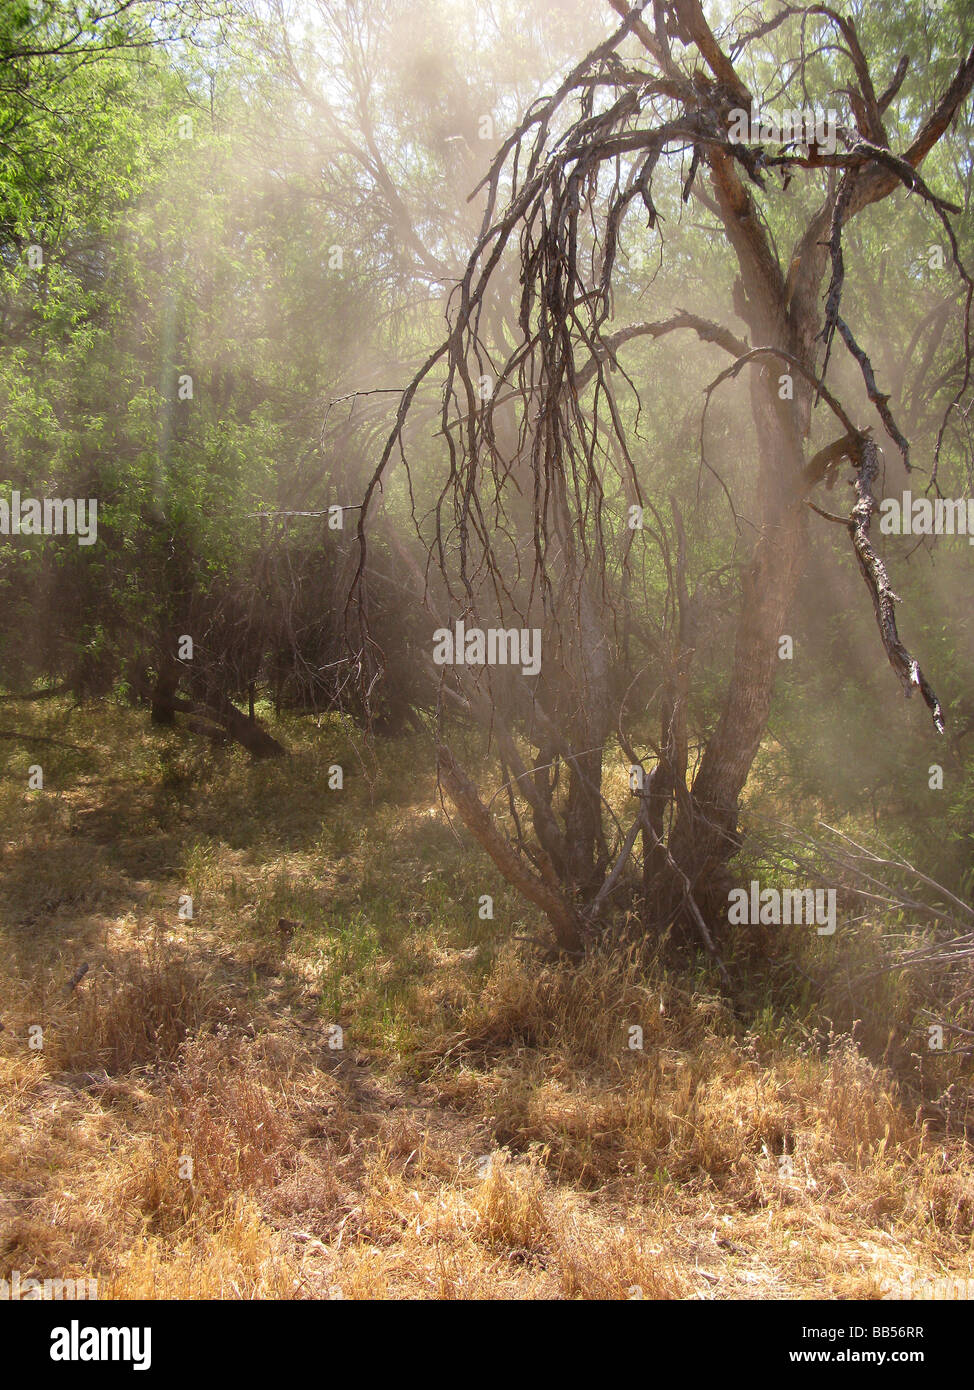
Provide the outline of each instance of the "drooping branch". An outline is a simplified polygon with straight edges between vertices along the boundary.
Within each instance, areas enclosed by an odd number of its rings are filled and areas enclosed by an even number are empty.
[[[885,566],[873,547],[870,537],[871,519],[878,507],[872,488],[879,471],[877,446],[871,438],[862,437],[855,483],[857,501],[853,509],[850,526],[853,543],[861,571],[872,596],[874,608],[882,642],[890,663],[901,682],[908,697],[919,690],[932,715],[934,726],[941,735],[945,732],[944,714],[939,701],[917,661],[906,649],[898,635],[894,606],[899,599],[892,589]]]

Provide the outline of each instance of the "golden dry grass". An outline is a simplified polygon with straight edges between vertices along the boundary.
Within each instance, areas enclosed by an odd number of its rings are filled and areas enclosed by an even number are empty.
[[[238,754],[206,755],[176,736],[149,733],[135,714],[94,709],[84,714],[85,760],[52,762],[43,794],[24,792],[20,751],[11,751],[2,796],[4,865],[0,889],[0,1275],[98,1278],[102,1298],[878,1298],[892,1286],[973,1274],[974,1178],[967,1141],[934,1130],[886,1070],[864,1058],[849,1037],[742,1024],[700,979],[596,956],[578,970],[543,964],[513,937],[538,925],[450,831],[427,780],[394,778],[374,795],[352,775],[340,800],[323,788],[322,766],[351,757],[337,729],[323,730],[290,765],[256,769]],[[64,713],[23,710],[46,731],[62,727]],[[478,918],[481,892],[494,894],[495,920]],[[194,895],[194,919],[177,916],[180,893]],[[292,936],[275,932],[280,916],[300,923]],[[82,962],[90,967],[74,990],[67,985]]]

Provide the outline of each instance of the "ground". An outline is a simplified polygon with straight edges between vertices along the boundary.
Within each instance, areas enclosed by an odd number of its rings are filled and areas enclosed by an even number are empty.
[[[863,1056],[852,1036],[763,1010],[747,1023],[729,1009],[704,965],[692,973],[602,955],[571,968],[538,954],[542,922],[510,893],[460,827],[454,829],[435,792],[432,749],[418,737],[379,747],[373,762],[335,721],[285,721],[274,728],[293,751],[284,761],[255,765],[242,750],[212,750],[191,734],[151,729],[142,710],[51,702],[0,705],[2,728],[32,736],[0,742],[0,947],[0,1276],[98,1279],[99,1297],[872,1299],[935,1290],[945,1278],[973,1278],[974,1181],[968,1140],[943,1128],[886,1067]],[[329,790],[329,767],[343,766],[344,787]],[[42,766],[44,788],[29,789],[29,767]],[[482,895],[493,897],[493,918],[480,918]]]

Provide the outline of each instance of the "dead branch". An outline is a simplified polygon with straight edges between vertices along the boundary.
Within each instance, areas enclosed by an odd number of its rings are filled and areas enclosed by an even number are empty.
[[[942,707],[919,664],[909,653],[899,638],[896,624],[894,605],[899,599],[892,589],[885,566],[874,550],[870,538],[871,519],[878,506],[871,488],[879,472],[878,452],[874,441],[867,437],[862,442],[855,483],[857,501],[852,513],[852,538],[860,569],[872,597],[881,639],[891,665],[902,683],[908,697],[918,688],[932,715],[934,726],[941,735],[946,731]]]

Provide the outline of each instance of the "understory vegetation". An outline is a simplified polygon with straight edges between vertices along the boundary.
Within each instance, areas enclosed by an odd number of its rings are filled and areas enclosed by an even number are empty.
[[[255,765],[241,749],[202,753],[190,734],[148,729],[135,711],[86,706],[84,745],[48,752],[57,792],[24,793],[20,751],[4,750],[4,869],[0,891],[0,1223],[3,1264],[27,1277],[98,1277],[100,1297],[452,1298],[776,1298],[920,1296],[938,1280],[970,1277],[974,1190],[965,1125],[970,1117],[966,1058],[926,1050],[929,993],[903,971],[870,978],[887,960],[882,917],[864,917],[836,949],[803,927],[780,927],[728,959],[736,995],[728,1000],[705,952],[679,969],[606,951],[577,966],[537,957],[541,914],[524,906],[451,826],[415,738],[382,745],[372,783],[353,772],[341,793],[322,791],[332,762],[355,763],[340,723],[270,725],[300,752],[292,761]],[[17,722],[43,737],[73,744],[81,714],[62,703],[18,707]],[[193,894],[193,920],[179,919],[179,894]],[[494,895],[493,921],[477,915],[482,893]],[[42,1051],[26,1045],[36,1024],[44,1028]]]

